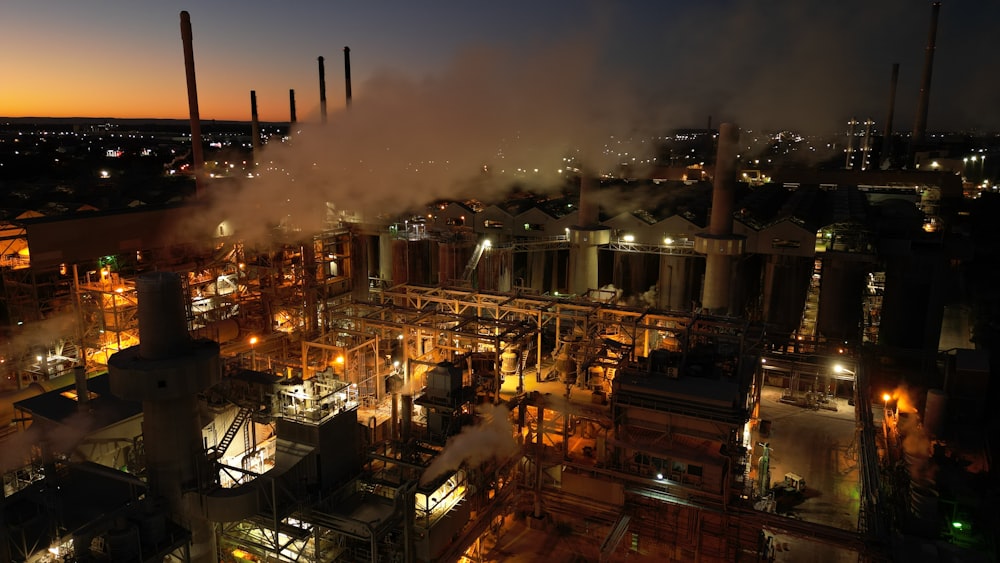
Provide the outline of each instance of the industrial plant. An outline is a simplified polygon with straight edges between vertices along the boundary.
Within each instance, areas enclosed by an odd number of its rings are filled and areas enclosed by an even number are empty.
[[[725,122],[697,134],[712,146],[709,161],[654,168],[651,174],[607,173],[580,162],[546,193],[513,190],[503,198],[435,200],[401,214],[368,215],[320,201],[324,225],[312,231],[289,221],[254,237],[208,196],[231,179],[205,175],[189,15],[180,13],[190,107],[194,195],[182,201],[48,217],[26,213],[0,226],[7,337],[3,354],[0,562],[216,562],[673,561],[996,561],[995,481],[988,438],[989,354],[947,328],[954,313],[946,294],[973,253],[963,230],[971,186],[925,143],[927,100],[921,102],[910,146],[894,146],[892,120],[898,66],[894,66],[888,123],[878,136],[871,121],[849,123],[844,168],[751,169],[741,164],[739,125]],[[257,119],[256,94],[251,92],[252,152],[268,150]],[[327,126],[325,60],[319,57],[321,125]],[[938,3],[934,3],[925,84],[929,88]],[[351,107],[350,49],[344,48],[347,112]],[[653,202],[612,207],[608,201]],[[923,166],[895,167],[902,158]]]

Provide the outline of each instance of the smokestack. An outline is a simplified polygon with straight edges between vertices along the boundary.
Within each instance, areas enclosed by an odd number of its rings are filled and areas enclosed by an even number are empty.
[[[883,143],[880,157],[882,161],[892,162],[890,153],[892,149],[892,144],[893,124],[896,94],[899,74],[899,63],[893,63],[890,84],[888,110],[883,136]]]
[[[580,194],[577,224],[569,227],[570,257],[568,286],[571,293],[580,296],[584,295],[591,289],[596,289],[599,283],[598,258],[598,246],[610,243],[610,229],[599,225],[598,207],[593,200],[595,190],[599,187],[598,179],[585,169],[580,176]]]
[[[592,201],[599,186],[597,179],[591,174],[584,172],[580,178],[580,193],[579,202],[578,225],[582,227],[596,227],[599,218],[598,211],[598,206]]]
[[[933,61],[936,43],[936,33],[941,2],[932,2],[931,19],[926,50],[916,117],[911,141],[914,146],[923,142],[926,131],[926,126],[929,102],[930,88],[932,76]]]
[[[324,57],[320,56],[318,58],[319,81],[320,97],[320,102],[321,122],[326,123],[327,119],[326,92]]]
[[[295,93],[294,89],[290,89],[289,92],[290,121],[290,125],[296,123],[297,119],[296,113],[295,98]]]
[[[350,107],[352,99],[351,77],[350,58],[350,48],[345,45],[344,49],[345,78],[346,96],[346,106]]]
[[[205,519],[202,499],[193,487],[205,481],[209,466],[203,442],[197,395],[220,381],[221,373],[218,344],[210,339],[193,340],[188,336],[183,286],[179,275],[171,272],[141,273],[136,279],[140,344],[114,353],[107,361],[111,392],[119,398],[142,402],[144,446],[150,498],[163,498],[169,506],[171,518],[184,523],[191,533],[188,560],[200,563],[218,560],[214,526]]]
[[[251,113],[251,128],[252,146],[254,154],[254,158],[256,158],[256,154],[260,147],[260,142],[259,121],[256,94],[254,89],[250,91]]]
[[[719,139],[715,165],[711,214],[708,231],[695,235],[695,251],[706,255],[706,265],[705,278],[702,296],[702,307],[710,313],[719,314],[729,314],[731,303],[731,275],[733,256],[742,254],[746,239],[739,235],[734,235],[732,230],[735,193],[739,131],[735,125],[730,123],[721,123],[719,127]]]
[[[713,188],[712,207],[709,226],[709,234],[723,236],[732,235],[733,212],[735,200],[735,185],[739,131],[735,125],[730,123],[721,123],[720,127]]]
[[[139,297],[137,314],[140,334],[139,355],[142,359],[149,360],[166,359],[189,346],[190,338],[187,328],[182,282],[178,275],[168,272],[150,272],[137,277],[135,283]]]
[[[83,407],[88,403],[90,398],[87,383],[86,366],[81,365],[74,367],[75,388],[77,396],[78,407]]]
[[[201,195],[203,191],[203,179],[204,159],[197,92],[195,68],[193,49],[193,36],[189,13],[185,11],[180,11],[180,23],[185,64],[192,145],[193,172],[195,180],[195,189],[196,197]]]

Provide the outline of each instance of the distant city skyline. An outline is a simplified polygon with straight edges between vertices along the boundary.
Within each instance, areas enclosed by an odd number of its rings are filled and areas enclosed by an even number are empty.
[[[0,11],[4,81],[0,88],[0,116],[13,117],[187,118],[187,100],[178,12],[191,12],[201,117],[207,120],[250,120],[249,91],[256,90],[261,121],[281,122],[289,119],[288,90],[294,88],[299,121],[318,121],[317,56],[326,58],[328,112],[344,109],[343,46],[352,47],[353,101],[407,95],[408,91],[437,83],[469,88],[463,95],[491,96],[493,80],[505,80],[514,93],[520,84],[545,92],[544,83],[575,84],[586,90],[596,82],[609,82],[628,97],[608,99],[610,111],[665,127],[703,126],[710,114],[716,123],[729,119],[748,127],[791,127],[818,132],[837,129],[850,117],[871,118],[881,127],[887,108],[891,64],[901,63],[894,130],[904,133],[912,128],[930,17],[930,1],[888,0],[872,6],[860,1],[834,2],[781,0],[762,4],[748,0],[714,1],[695,6],[687,2],[441,2],[426,6],[402,2],[381,3],[218,1],[195,5],[176,2],[137,3],[118,0],[84,3],[61,0],[9,0]],[[1000,129],[1000,108],[994,102],[999,86],[1000,51],[990,46],[991,27],[1000,19],[1000,5],[957,0],[942,3],[928,121],[928,130]]]

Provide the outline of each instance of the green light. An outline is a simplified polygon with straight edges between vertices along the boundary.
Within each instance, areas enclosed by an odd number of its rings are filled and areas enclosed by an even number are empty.
[[[953,523],[952,521],[952,526],[956,529],[962,529],[964,526],[963,522],[955,521]]]

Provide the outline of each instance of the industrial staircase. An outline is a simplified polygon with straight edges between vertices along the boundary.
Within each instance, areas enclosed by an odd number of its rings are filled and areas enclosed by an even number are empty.
[[[211,459],[216,460],[221,458],[234,440],[241,427],[245,424],[252,414],[252,409],[245,407],[241,407],[239,411],[227,430],[223,437],[210,453]]]
[[[489,246],[489,242],[486,240],[478,242],[475,247],[472,255],[467,263],[463,273],[462,280],[467,282],[470,281],[473,273],[477,267],[485,248]]]

